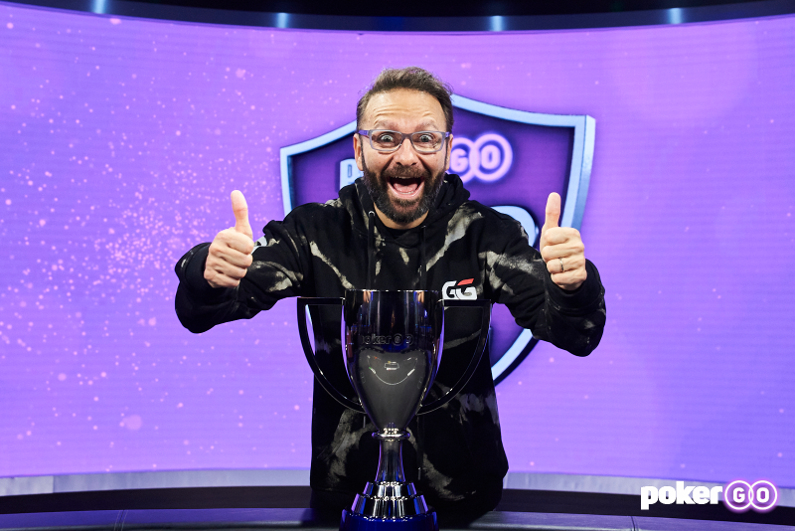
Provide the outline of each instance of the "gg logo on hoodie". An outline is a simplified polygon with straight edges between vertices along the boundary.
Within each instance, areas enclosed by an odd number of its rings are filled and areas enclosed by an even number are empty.
[[[474,277],[456,282],[457,281],[449,281],[444,284],[442,290],[444,299],[452,299],[469,300],[477,298],[477,292],[474,286],[473,287]]]

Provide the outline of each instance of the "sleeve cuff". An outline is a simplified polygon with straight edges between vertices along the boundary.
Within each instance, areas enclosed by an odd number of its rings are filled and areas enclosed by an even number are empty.
[[[586,260],[586,265],[587,279],[576,291],[568,291],[564,290],[555,284],[547,274],[547,291],[551,299],[555,305],[564,310],[570,310],[573,312],[588,311],[593,305],[598,303],[602,296],[602,288],[598,273],[595,267],[590,261]]]
[[[213,288],[204,277],[204,271],[209,249],[209,244],[205,244],[197,247],[183,267],[184,276],[189,291],[195,298],[199,299],[204,303],[210,304],[228,299],[232,297],[235,290],[232,288]]]

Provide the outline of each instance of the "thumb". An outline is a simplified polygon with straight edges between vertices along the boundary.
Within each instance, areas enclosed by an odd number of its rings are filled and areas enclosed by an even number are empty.
[[[235,225],[234,229],[238,232],[244,234],[253,239],[253,233],[248,218],[248,210],[247,203],[241,191],[236,190],[231,193],[232,210],[233,208],[235,219]]]
[[[559,225],[559,221],[561,206],[561,199],[559,194],[553,192],[549,195],[545,212],[545,222],[541,232],[551,228],[557,228]]]

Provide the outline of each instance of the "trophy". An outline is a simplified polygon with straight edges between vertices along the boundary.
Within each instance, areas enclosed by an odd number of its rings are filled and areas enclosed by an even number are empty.
[[[299,297],[297,306],[300,337],[308,361],[320,385],[343,406],[367,415],[377,429],[372,436],[380,441],[380,455],[376,476],[355,499],[351,508],[342,512],[341,531],[367,531],[388,529],[396,531],[438,531],[435,512],[429,508],[424,498],[405,477],[401,449],[402,441],[410,437],[407,427],[414,416],[432,412],[451,401],[468,382],[480,361],[486,344],[490,322],[491,300],[445,300],[437,290],[360,290],[348,289],[344,298]],[[439,398],[423,404],[437,374],[442,355],[445,310],[454,307],[475,307],[481,310],[480,329],[477,346],[461,378]],[[357,397],[347,397],[334,386],[318,364],[307,329],[307,312],[312,320],[316,349],[328,349],[330,328],[327,324],[337,319],[321,318],[321,310],[335,317],[342,311],[341,328],[344,367]]]

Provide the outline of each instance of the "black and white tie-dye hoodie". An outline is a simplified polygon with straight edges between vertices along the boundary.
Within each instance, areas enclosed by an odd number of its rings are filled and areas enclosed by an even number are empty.
[[[587,262],[588,280],[575,292],[565,292],[552,283],[540,253],[531,246],[519,222],[471,200],[458,175],[447,175],[435,204],[422,226],[405,231],[388,230],[373,213],[374,206],[361,179],[341,190],[339,198],[324,204],[306,204],[295,209],[281,222],[268,222],[253,251],[253,263],[237,289],[210,288],[202,274],[209,244],[196,245],[175,266],[180,283],[176,297],[176,312],[184,326],[197,334],[223,322],[250,317],[273,306],[281,298],[297,296],[342,297],[347,288],[442,290],[444,283],[471,279],[478,296],[506,305],[519,325],[531,330],[535,338],[548,341],[578,356],[588,355],[599,343],[605,322],[604,292],[595,266]],[[456,399],[437,411],[414,419],[409,427],[411,435],[403,451],[406,475],[438,510],[489,510],[499,501],[508,464],[503,447],[489,357],[486,352],[472,379]],[[341,407],[316,382],[313,401],[311,481],[315,505],[348,505],[357,491],[374,478],[378,460],[378,442],[371,437],[374,427],[365,416]],[[431,394],[443,393],[462,373],[473,349],[473,341],[466,342],[480,316],[464,315],[450,320],[445,320],[445,346],[440,371]],[[315,322],[317,357],[336,386],[352,395],[341,360],[338,316]]]

